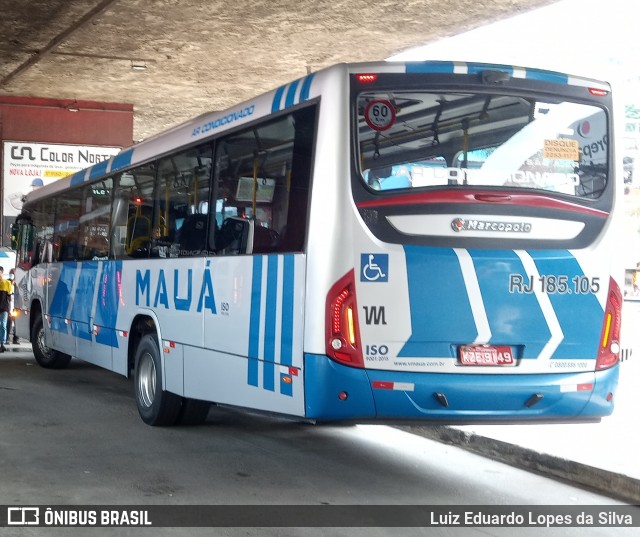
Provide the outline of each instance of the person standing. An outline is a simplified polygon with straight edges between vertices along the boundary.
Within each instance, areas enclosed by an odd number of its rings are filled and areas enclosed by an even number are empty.
[[[0,343],[0,353],[6,351],[4,344],[7,337],[7,323],[9,312],[11,308],[11,296],[13,292],[13,285],[11,281],[4,278],[4,268],[0,266]]]
[[[13,316],[14,308],[15,284],[15,268],[10,268],[8,280],[12,283],[12,292],[10,298],[10,307],[7,324],[6,336],[5,345],[10,343],[17,344],[19,341],[15,332],[15,324]]]

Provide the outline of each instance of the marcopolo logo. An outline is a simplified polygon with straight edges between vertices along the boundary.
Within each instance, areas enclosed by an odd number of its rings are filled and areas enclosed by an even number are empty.
[[[511,222],[469,219],[465,219],[457,217],[451,223],[451,227],[455,232],[470,231],[484,231],[510,233],[529,233],[532,229],[532,224],[524,222]]]

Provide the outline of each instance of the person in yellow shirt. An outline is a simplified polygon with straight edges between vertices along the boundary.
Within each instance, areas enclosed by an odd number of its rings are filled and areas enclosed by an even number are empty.
[[[13,343],[14,344],[19,344],[19,339],[16,335],[15,328],[15,324],[13,321],[14,299],[15,295],[15,268],[11,268],[9,272],[8,279],[13,285],[12,293],[10,297],[10,307],[7,324],[6,339],[5,344]],[[10,337],[13,333],[13,338]]]
[[[0,343],[0,353],[6,350],[4,343],[7,337],[7,323],[9,312],[11,308],[11,296],[13,292],[13,285],[11,281],[4,278],[4,268],[0,266]]]

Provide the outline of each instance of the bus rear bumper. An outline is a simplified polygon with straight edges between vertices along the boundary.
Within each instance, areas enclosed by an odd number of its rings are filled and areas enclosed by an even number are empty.
[[[502,421],[509,422],[576,420],[589,420],[607,416],[613,412],[615,391],[618,383],[619,366],[598,372],[539,374],[454,374],[398,372],[352,368],[336,363],[326,356],[306,354],[305,359],[305,405],[306,417],[318,420],[428,420],[453,423]]]

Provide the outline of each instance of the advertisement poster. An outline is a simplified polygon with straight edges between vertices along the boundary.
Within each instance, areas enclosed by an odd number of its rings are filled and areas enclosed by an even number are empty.
[[[4,217],[17,216],[22,208],[22,197],[35,189],[100,162],[107,160],[120,151],[120,147],[106,147],[16,142],[5,141],[3,149],[3,195],[4,199],[3,212]]]

